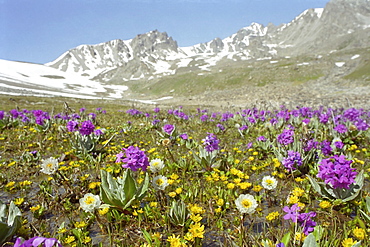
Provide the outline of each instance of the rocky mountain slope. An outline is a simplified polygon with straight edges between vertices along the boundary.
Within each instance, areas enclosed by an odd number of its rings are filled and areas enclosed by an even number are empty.
[[[339,50],[366,47],[370,46],[370,0],[332,0],[322,9],[308,9],[299,15],[289,23],[278,26],[271,24],[264,26],[255,22],[249,26],[241,29],[236,33],[224,39],[217,38],[206,43],[199,44],[189,47],[178,47],[177,42],[164,32],[154,31],[139,35],[130,40],[115,40],[95,45],[82,45],[68,51],[52,62],[46,65],[68,72],[74,72],[87,77],[90,79],[117,84],[123,84],[128,81],[143,80],[150,80],[170,75],[185,73],[192,71],[210,71],[212,67],[223,62],[281,58],[287,56],[294,56],[306,54],[328,53],[334,50]]]

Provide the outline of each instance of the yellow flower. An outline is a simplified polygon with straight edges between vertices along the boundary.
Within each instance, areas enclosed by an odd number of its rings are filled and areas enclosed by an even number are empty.
[[[358,242],[356,241],[355,241],[351,238],[347,238],[342,241],[342,246],[345,247],[351,247]]]
[[[228,183],[227,186],[228,189],[234,189],[235,185],[234,183]]]
[[[275,211],[277,212],[272,212],[267,215],[266,218],[269,222],[270,221],[275,220],[278,216],[279,218],[280,213],[279,215],[279,212]]]
[[[242,190],[243,188],[243,190],[248,188],[252,186],[252,184],[248,182],[241,182],[243,183],[239,183],[238,185]]]
[[[181,247],[185,245],[182,242],[181,244],[181,240],[179,235],[177,236],[176,236],[173,234],[172,236],[168,237],[167,242],[171,243],[170,244],[170,247]]]
[[[191,214],[190,217],[192,221],[197,222],[201,221],[202,220],[202,216],[199,215],[201,214]]]
[[[191,213],[196,214],[201,214],[205,212],[205,210],[201,207],[196,204],[190,204],[189,207],[189,211],[190,209]]]
[[[292,192],[293,195],[297,197],[301,197],[304,193],[305,191],[302,189],[298,187],[295,187]]]
[[[192,242],[194,241],[194,237],[191,232],[187,232],[184,237],[185,240]]]
[[[262,190],[263,188],[263,187],[259,185],[255,185],[252,189],[253,191],[258,192]]]
[[[75,222],[74,224],[75,228],[83,228],[87,226],[87,224],[83,221],[79,221],[81,222]]]
[[[74,242],[75,241],[75,237],[73,236],[68,236],[68,237],[64,239],[64,243],[68,244]]]
[[[161,233],[160,232],[157,232],[153,233],[151,237],[155,239],[160,239],[161,237]]]
[[[319,204],[320,207],[324,209],[331,207],[331,203],[329,201],[324,200],[323,202],[322,200]]]
[[[39,205],[37,205],[32,207],[29,209],[33,212],[34,212],[40,209],[42,207]]]
[[[182,189],[183,190],[180,186],[179,188],[176,188],[175,192],[178,194],[182,193]]]
[[[15,182],[13,181],[9,182],[5,185],[5,188],[9,188],[7,189],[12,190],[14,189]]]
[[[180,177],[176,174],[174,173],[172,174],[171,174],[170,178],[174,180],[176,180]]]
[[[90,188],[88,189],[94,189],[98,186],[100,186],[101,182],[91,182],[88,187]]]
[[[202,225],[198,222],[199,223],[191,224],[190,227],[189,232],[191,232],[194,238],[198,237],[199,238],[203,238],[204,234],[204,225]]]
[[[168,195],[173,198],[174,197],[177,195],[176,192],[169,192],[169,194]]]
[[[158,206],[158,202],[151,202],[149,203],[150,207],[157,207]]]
[[[235,168],[231,168],[230,171],[231,174],[234,175],[238,174],[239,170]]]
[[[296,196],[292,195],[290,196],[289,196],[287,201],[288,201],[289,204],[294,204],[299,202],[299,198]]]
[[[304,233],[302,233],[296,232],[295,235],[295,239],[296,241],[303,242],[305,240],[306,236]]]
[[[145,212],[144,211],[143,209],[140,209],[136,211],[141,214]]]
[[[58,233],[60,233],[61,234],[67,232],[67,229],[64,227],[60,229],[59,228]]]
[[[219,207],[214,210],[216,213],[219,213],[223,210],[221,209],[223,208]]]
[[[360,228],[356,227],[356,228],[352,230],[353,235],[359,240],[364,240],[366,235],[366,231],[362,228]]]
[[[20,205],[24,202],[24,198],[16,198],[14,202],[15,205]]]
[[[83,243],[86,244],[91,242],[92,241],[91,237],[87,236],[83,239]]]
[[[32,184],[32,181],[26,180],[25,181],[21,181],[19,184],[21,185],[19,186],[27,186]]]
[[[101,207],[98,211],[99,215],[104,215],[108,213],[109,209],[109,207]]]
[[[216,203],[218,206],[223,206],[224,204],[224,199],[221,198],[217,200]]]

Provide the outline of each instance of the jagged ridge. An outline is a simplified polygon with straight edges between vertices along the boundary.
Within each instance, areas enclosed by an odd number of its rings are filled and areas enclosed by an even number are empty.
[[[77,73],[99,81],[108,81],[120,84],[125,81],[145,79],[151,79],[191,70],[208,70],[222,60],[228,59],[233,61],[255,59],[270,59],[280,57],[323,52],[329,53],[331,50],[369,46],[370,10],[370,0],[331,0],[324,9],[307,9],[288,24],[283,24],[277,27],[272,24],[265,26],[254,22],[249,26],[241,29],[236,33],[224,39],[216,38],[210,42],[198,44],[190,47],[178,47],[177,43],[164,32],[154,31],[139,35],[130,40],[115,40],[95,45],[82,45],[68,51],[52,62],[46,65],[65,71]]]

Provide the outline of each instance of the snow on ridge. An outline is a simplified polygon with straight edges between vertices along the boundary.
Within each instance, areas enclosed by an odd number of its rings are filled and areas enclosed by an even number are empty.
[[[105,86],[98,82],[89,80],[74,73],[67,73],[54,68],[43,65],[9,61],[0,59],[0,78],[10,83],[1,83],[0,86],[12,89],[34,92],[36,94],[49,94],[68,97],[87,98],[103,98],[97,95],[99,93],[107,93],[107,89],[118,89],[122,92],[128,89],[126,86],[122,86],[113,88],[109,85]]]
[[[315,7],[314,12],[317,14],[318,18],[322,18],[321,17],[324,11],[324,8],[316,8]]]

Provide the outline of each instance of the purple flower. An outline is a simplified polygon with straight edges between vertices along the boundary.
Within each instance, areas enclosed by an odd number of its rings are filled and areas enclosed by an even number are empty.
[[[93,132],[95,127],[93,123],[89,120],[82,122],[80,127],[79,130],[80,134],[83,135],[89,135]]]
[[[300,213],[299,214],[300,208],[297,204],[293,204],[290,208],[286,205],[283,209],[283,211],[287,213],[283,218],[286,220],[291,220],[295,223],[299,223],[302,228],[303,226],[303,233],[306,235],[313,231],[317,223],[310,218],[316,217],[316,212]]]
[[[94,129],[94,134],[97,136],[103,135],[104,134],[102,130],[100,129],[96,129],[95,131]]]
[[[188,135],[185,133],[181,134],[180,133],[179,137],[184,140],[187,140],[188,139]]]
[[[126,113],[132,115],[133,116],[137,116],[142,114],[142,112],[136,109],[130,109],[126,111]]]
[[[319,171],[317,177],[325,181],[326,184],[330,184],[334,189],[338,188],[342,188],[349,189],[349,186],[354,183],[357,173],[354,168],[350,166],[352,162],[351,160],[346,160],[346,157],[343,155],[337,156],[339,155],[335,155],[329,158],[324,159],[320,162]]]
[[[96,119],[96,116],[98,116],[94,113],[89,113],[88,115],[90,119]]]
[[[226,130],[225,129],[225,127],[221,124],[217,124],[216,126],[222,131]]]
[[[42,116],[38,116],[40,117],[36,117],[35,122],[37,124],[43,126],[44,124],[44,117]]]
[[[259,136],[257,139],[257,141],[266,142],[267,141],[266,137],[262,136]]]
[[[360,117],[361,112],[358,110],[354,108],[349,108],[351,109],[347,109],[343,114],[343,116],[347,119],[351,121],[353,121],[359,117]]]
[[[278,243],[280,244],[276,244],[276,247],[285,247],[285,244],[283,243]]]
[[[339,133],[346,133],[348,130],[346,126],[342,124],[338,124],[335,128],[334,126],[334,130],[335,130]]]
[[[243,125],[238,129],[241,131],[247,130],[248,128],[248,126],[247,125]]]
[[[308,125],[310,121],[310,119],[303,119],[302,122],[306,125]]]
[[[291,129],[284,129],[282,133],[279,136],[278,134],[277,140],[280,144],[284,145],[288,145],[294,142],[294,131]]]
[[[317,147],[319,143],[313,139],[311,139],[307,141],[304,146],[303,149],[306,152],[308,152],[314,148],[318,148]]]
[[[67,130],[70,132],[73,132],[78,130],[78,125],[79,125],[78,121],[75,121],[73,120],[68,122],[66,128],[67,126]]]
[[[321,142],[321,150],[323,154],[327,156],[332,154],[332,148],[330,144],[332,144],[329,141],[325,140]]]
[[[15,242],[14,247],[37,247],[41,245],[43,247],[51,247],[55,246],[62,247],[61,243],[56,239],[55,238],[51,238],[39,237],[37,236],[25,241],[22,244],[22,239],[18,237]]]
[[[143,171],[147,171],[146,170],[149,165],[148,157],[146,156],[144,151],[141,150],[137,147],[131,146],[127,148],[123,148],[124,151],[125,149],[125,154],[126,158],[123,158],[124,154],[121,152],[115,156],[117,157],[116,162],[121,162],[125,163],[121,166],[124,168],[128,168],[132,170],[133,171],[137,171],[140,167]]]
[[[152,122],[153,127],[154,126],[158,124],[159,122],[160,124],[160,120],[158,119],[154,119]]]
[[[306,236],[307,235],[311,232],[314,231],[314,227],[315,227],[317,223],[310,218],[316,217],[316,212],[310,211],[312,212],[304,213],[300,213],[298,217],[298,221],[301,225],[302,228],[303,226],[303,232]]]
[[[290,172],[297,169],[297,166],[301,166],[302,164],[302,160],[301,156],[299,152],[294,152],[296,151],[289,150],[288,153],[288,157],[283,159],[282,163],[286,169]]]
[[[13,109],[9,111],[9,112],[13,118],[18,118],[18,117],[20,113],[20,112],[17,111],[19,110]]]
[[[2,120],[3,119],[5,114],[4,115],[4,111],[0,111],[0,120]]]
[[[204,122],[207,121],[209,117],[207,116],[209,115],[205,114],[201,116],[200,119],[203,123]]]
[[[215,150],[219,150],[219,145],[218,145],[220,141],[217,139],[216,135],[212,133],[208,133],[208,135],[204,140],[203,138],[203,143],[207,152],[211,152]]]
[[[156,113],[159,113],[160,112],[160,108],[156,107],[156,109],[155,107],[153,111]]]
[[[81,113],[85,111],[87,109],[85,108],[80,108],[80,111]]]
[[[170,135],[171,135],[175,128],[174,126],[170,124],[166,124],[165,126],[164,124],[163,131],[165,132]]]
[[[344,146],[343,142],[339,141],[335,141],[337,142],[334,142],[335,147],[338,149],[342,149]]]
[[[293,204],[290,208],[287,206],[286,205],[283,209],[283,211],[287,213],[283,218],[286,220],[292,219],[291,220],[296,223],[298,220],[299,213],[300,207],[299,208],[298,204]]]

